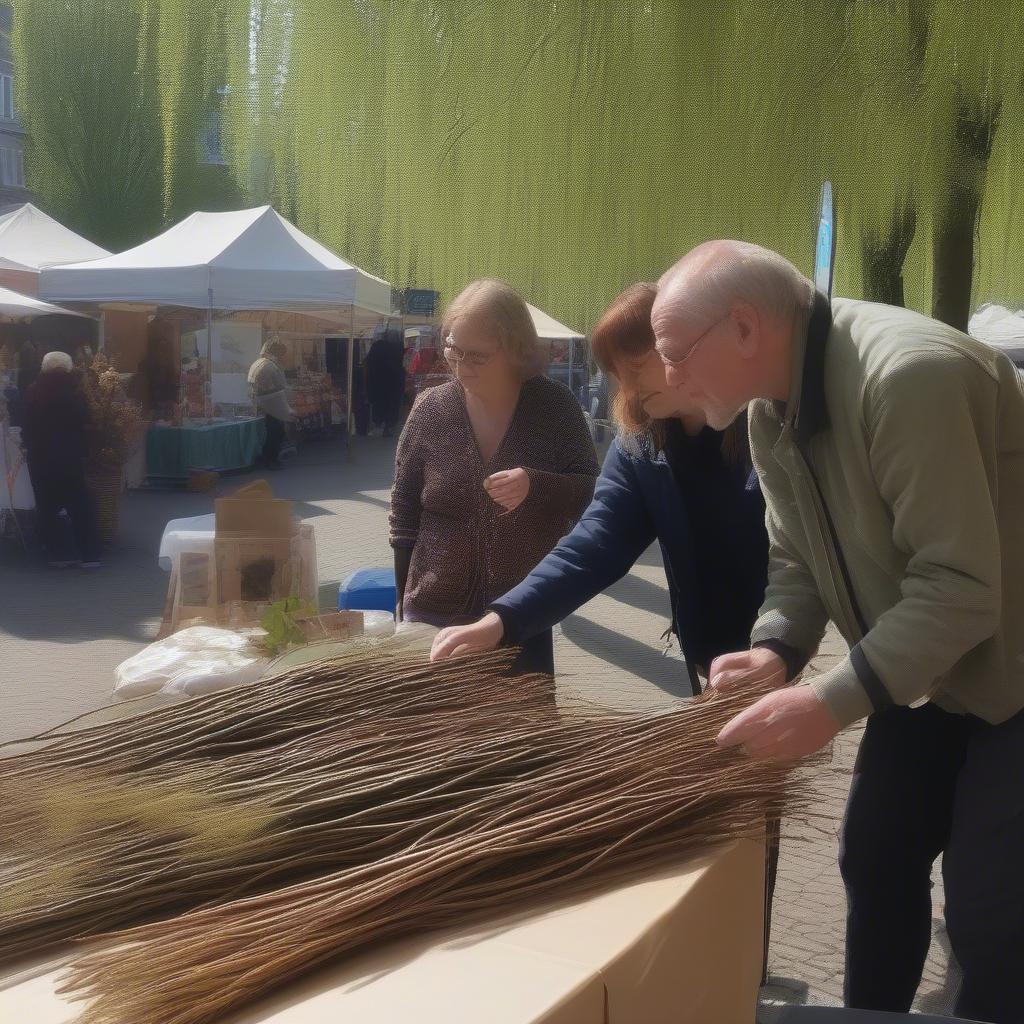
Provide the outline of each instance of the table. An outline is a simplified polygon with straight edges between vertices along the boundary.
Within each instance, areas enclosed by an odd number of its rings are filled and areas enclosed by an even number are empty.
[[[208,553],[211,557],[214,551],[215,527],[215,512],[201,516],[177,519],[168,521],[161,538],[158,556],[158,564],[164,571],[171,571],[183,551]]]
[[[152,477],[187,478],[191,470],[198,469],[231,470],[248,468],[256,462],[265,441],[266,429],[263,417],[254,417],[204,425],[184,425],[180,427],[150,426],[146,436],[146,454],[147,474]]]
[[[231,1024],[410,1024],[751,1024],[755,1017],[762,962],[764,846],[741,840],[710,851],[705,855],[591,897],[524,910],[514,917],[394,943],[318,971],[229,1017]],[[17,965],[24,973],[5,982],[0,971],[0,1019],[38,1024],[72,1024],[82,1004],[67,1002],[55,992],[56,971],[52,959]]]

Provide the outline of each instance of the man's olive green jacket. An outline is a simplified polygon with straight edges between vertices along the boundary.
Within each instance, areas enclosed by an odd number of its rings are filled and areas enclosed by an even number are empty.
[[[765,496],[771,547],[768,590],[751,641],[796,650],[804,663],[815,652],[828,619],[834,621],[851,647],[848,658],[810,683],[844,727],[888,704],[913,705],[929,699],[945,709],[1000,723],[1024,708],[1024,382],[1008,357],[939,322],[901,308],[844,299],[829,300],[817,293],[812,312],[801,318],[793,343],[791,392],[786,405],[762,399],[750,405],[751,450]]]

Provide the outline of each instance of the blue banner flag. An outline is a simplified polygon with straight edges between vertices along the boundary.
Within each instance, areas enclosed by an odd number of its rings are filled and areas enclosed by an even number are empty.
[[[835,227],[832,185],[830,181],[825,181],[822,189],[815,255],[814,281],[816,288],[830,297],[832,292],[835,251]]]

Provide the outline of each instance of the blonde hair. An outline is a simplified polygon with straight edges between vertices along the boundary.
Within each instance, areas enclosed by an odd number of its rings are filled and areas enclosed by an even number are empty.
[[[652,315],[653,327],[658,332],[671,321],[707,325],[724,316],[736,302],[746,302],[763,312],[780,320],[789,319],[797,310],[810,307],[814,290],[813,283],[793,264],[780,254],[755,244],[731,240],[716,240],[699,245],[680,260],[661,277]]]
[[[473,281],[450,303],[445,313],[441,330],[442,344],[462,320],[480,318],[493,328],[503,351],[525,380],[544,372],[548,361],[548,355],[539,339],[528,305],[520,293],[503,281],[489,278]]]
[[[61,351],[52,351],[45,354],[41,363],[41,373],[59,372],[70,373],[74,371],[74,363],[72,357],[66,353]]]

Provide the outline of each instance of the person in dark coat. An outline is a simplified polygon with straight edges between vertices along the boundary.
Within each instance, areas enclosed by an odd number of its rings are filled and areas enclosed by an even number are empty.
[[[400,418],[405,386],[404,343],[401,331],[389,327],[373,342],[365,361],[367,385],[367,396],[371,406],[371,412],[374,425],[382,430],[383,436],[392,436]]]
[[[43,358],[40,374],[27,393],[22,439],[26,452],[26,459],[35,495],[37,532],[50,565],[62,568],[78,565],[87,568],[99,567],[94,501],[85,477],[85,462],[88,451],[88,434],[91,418],[87,400],[70,356],[62,352],[50,352]],[[71,521],[74,551],[68,551],[60,518],[63,509]]]

